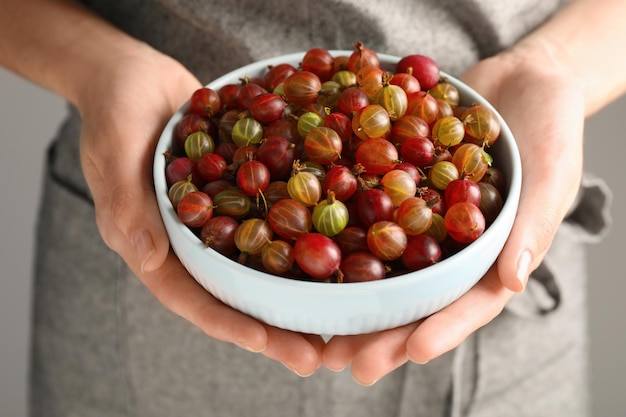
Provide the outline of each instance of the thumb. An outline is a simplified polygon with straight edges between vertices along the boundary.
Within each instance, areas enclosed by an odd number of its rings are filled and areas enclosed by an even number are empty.
[[[191,77],[176,95],[172,94],[170,104],[161,98],[162,105],[156,108],[141,108],[138,112],[134,106],[122,106],[108,109],[108,116],[95,116],[95,120],[85,117],[81,137],[81,159],[84,172],[94,200],[98,228],[106,244],[118,253],[136,274],[155,270],[163,264],[169,251],[169,240],[162,221],[156,200],[152,177],[152,168],[156,143],[166,122],[177,109],[200,83]]]
[[[574,200],[579,187],[582,173],[582,141],[584,113],[584,105],[580,97],[565,94],[551,104],[547,103],[542,109],[549,116],[543,118],[536,114],[524,114],[523,110],[517,108],[520,117],[509,117],[509,125],[517,140],[522,162],[522,187],[517,215],[510,235],[497,261],[498,272],[503,284],[512,291],[520,291],[524,289],[530,273],[540,264],[548,250],[560,225]],[[536,124],[526,122],[535,119]],[[567,103],[565,107],[560,104]]]
[[[519,149],[522,166],[522,185],[517,215],[509,237],[497,261],[497,271],[503,285],[511,291],[520,291],[524,289],[530,273],[540,264],[549,248],[560,225],[576,196],[582,176],[582,143],[585,110],[584,97],[576,81],[544,65],[538,65],[514,59],[496,57],[482,61],[464,74],[463,79],[492,103],[510,127]]]
[[[141,157],[135,152],[117,152],[115,156],[103,160],[99,157],[95,157],[93,152],[88,149],[82,152],[82,164],[94,201],[98,229],[105,243],[120,255],[135,273],[154,270],[163,263],[169,250],[168,238],[162,224],[155,198],[150,175],[151,158],[147,149],[142,151]],[[86,141],[88,145],[94,141]]]

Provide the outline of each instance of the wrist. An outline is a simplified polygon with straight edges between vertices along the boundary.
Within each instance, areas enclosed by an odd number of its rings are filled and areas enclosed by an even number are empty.
[[[585,73],[583,73],[575,63],[567,48],[558,41],[544,37],[529,37],[522,40],[502,54],[504,58],[511,61],[511,65],[520,71],[527,71],[532,74],[548,76],[559,79],[564,83],[571,85],[584,91],[587,87],[589,80]]]
[[[626,92],[626,63],[621,53],[623,40],[626,35],[626,27],[623,23],[623,17],[626,12],[626,0],[606,0],[601,8],[591,0],[570,1],[562,10],[512,48],[511,53],[529,61],[522,64],[542,64],[546,66],[544,70],[561,75],[564,80],[577,88],[581,88],[585,104],[585,115],[589,116],[610,102]]]
[[[127,88],[132,76],[141,74],[147,71],[154,72],[162,68],[159,62],[161,54],[145,44],[131,38],[121,41],[108,42],[99,47],[92,45],[81,45],[78,49],[78,54],[80,58],[75,64],[73,78],[67,82],[66,96],[78,109],[83,116],[94,103],[115,94],[118,89]]]
[[[156,62],[160,54],[146,44],[130,36],[104,20],[76,2],[64,0],[51,1],[45,0],[33,0],[26,2],[19,0],[7,0],[0,3],[0,64],[19,75],[65,98],[80,109],[84,108],[88,101],[98,100],[97,96],[88,95],[87,91],[92,91],[95,85],[109,78],[109,83],[114,83],[115,67],[121,68],[125,63],[134,63],[144,60]]]
[[[550,94],[549,89],[568,89],[572,97],[577,97],[586,107],[588,94],[590,79],[575,63],[567,48],[558,41],[544,37],[531,37],[522,40],[509,49],[500,53],[497,57],[506,72],[512,77],[524,79],[528,85],[542,86],[546,94]]]

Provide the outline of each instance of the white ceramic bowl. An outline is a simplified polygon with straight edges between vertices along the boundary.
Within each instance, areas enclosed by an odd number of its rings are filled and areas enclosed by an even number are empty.
[[[171,119],[165,128],[156,148],[154,164],[154,182],[157,199],[172,248],[193,277],[208,291],[228,305],[271,325],[299,332],[328,335],[342,335],[368,333],[406,324],[427,316],[448,305],[469,290],[486,272],[498,256],[511,230],[518,206],[521,183],[521,164],[516,144],[509,128],[499,115],[502,126],[500,139],[489,149],[497,166],[503,171],[508,181],[508,194],[502,210],[498,217],[476,241],[452,256],[422,270],[379,281],[346,284],[311,282],[288,279],[261,272],[240,264],[206,247],[189,229],[180,222],[167,196],[164,152],[170,148],[173,130],[188,104],[185,104]],[[297,66],[303,57],[303,52],[263,60],[237,69],[211,82],[208,86],[216,90],[225,84],[237,82],[245,76],[252,77],[264,73],[268,66],[286,62]],[[493,108],[473,90],[453,77],[441,73],[460,90],[462,104],[481,103]],[[392,68],[398,57],[379,54],[382,63]],[[347,55],[351,51],[331,51],[336,55]]]

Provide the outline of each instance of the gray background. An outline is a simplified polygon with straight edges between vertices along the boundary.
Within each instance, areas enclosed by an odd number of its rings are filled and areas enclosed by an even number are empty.
[[[0,417],[26,417],[26,387],[29,334],[32,258],[35,222],[45,148],[54,133],[59,119],[65,113],[65,106],[60,98],[27,82],[0,68],[0,132],[2,147],[0,151],[0,265],[1,269],[0,288]],[[613,214],[615,228],[601,244],[590,247],[590,268],[593,277],[589,288],[591,303],[591,340],[594,417],[623,417],[626,406],[626,396],[622,387],[626,366],[622,353],[626,351],[626,334],[624,327],[626,276],[619,262],[626,229],[626,221],[623,214],[626,209],[625,186],[623,181],[626,146],[623,123],[626,116],[626,98],[622,98],[591,118],[586,125],[586,165],[588,170],[605,178],[614,191]]]

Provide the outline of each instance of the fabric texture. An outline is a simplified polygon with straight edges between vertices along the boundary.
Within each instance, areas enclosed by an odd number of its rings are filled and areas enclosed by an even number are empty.
[[[100,238],[94,220],[94,206],[80,168],[78,149],[80,118],[72,108],[49,152],[38,232],[31,389],[31,417],[256,416],[357,416],[582,417],[589,415],[587,347],[585,245],[600,239],[610,222],[606,208],[611,196],[601,180],[586,176],[577,199],[543,264],[532,276],[527,291],[516,297],[499,317],[469,338],[460,348],[424,365],[407,364],[367,389],[353,382],[348,369],[338,373],[323,370],[308,378],[299,378],[276,362],[215,340],[163,308]],[[505,47],[549,17],[560,5],[558,1],[352,1],[289,2],[278,0],[264,1],[133,0],[117,2],[97,0],[84,2],[112,23],[180,60],[205,83],[227,71],[260,58],[320,46],[332,49],[348,49],[358,39],[379,51],[397,55],[415,52],[433,56],[449,74],[459,75],[474,62]]]

